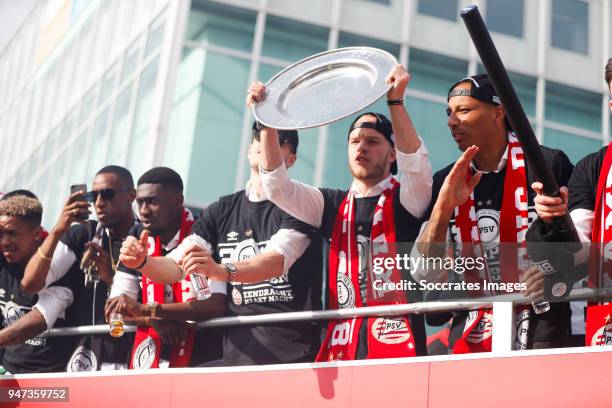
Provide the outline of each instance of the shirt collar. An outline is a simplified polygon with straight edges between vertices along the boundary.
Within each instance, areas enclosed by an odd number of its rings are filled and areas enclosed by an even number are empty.
[[[355,198],[371,197],[381,195],[390,179],[391,179],[392,175],[389,176],[370,188],[363,196],[357,187],[355,182],[353,181],[350,189],[353,193]]]
[[[498,173],[502,171],[506,166],[507,165],[508,145],[506,145],[506,148],[498,165],[498,166],[497,170],[493,171],[482,171],[483,174],[494,173]],[[476,166],[474,161],[473,160],[470,164],[471,168],[475,171],[479,171]]]
[[[249,179],[246,184],[245,189],[245,193],[249,201],[254,202],[260,202],[264,201],[268,199],[264,192],[262,190],[262,195],[258,197],[256,190],[251,187],[251,184]]]
[[[173,250],[173,249],[177,247],[179,243],[180,233],[180,227],[179,229],[173,238],[165,245],[162,242],[162,247],[167,251]]]

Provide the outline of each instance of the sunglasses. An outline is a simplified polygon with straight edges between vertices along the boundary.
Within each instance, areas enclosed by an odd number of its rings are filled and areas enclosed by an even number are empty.
[[[125,189],[118,190],[111,188],[107,188],[105,189],[97,190],[93,190],[87,193],[86,197],[89,202],[95,203],[99,196],[106,201],[113,199],[117,193],[129,191]]]

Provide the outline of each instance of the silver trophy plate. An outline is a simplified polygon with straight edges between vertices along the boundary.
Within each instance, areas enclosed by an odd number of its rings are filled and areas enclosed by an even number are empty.
[[[269,80],[266,85],[266,100],[253,106],[253,115],[257,121],[268,127],[285,130],[318,127],[344,118],[359,111],[372,104],[386,94],[390,87],[385,81],[386,76],[397,62],[396,58],[388,52],[379,49],[366,47],[351,47],[332,50],[311,56],[288,67]]]

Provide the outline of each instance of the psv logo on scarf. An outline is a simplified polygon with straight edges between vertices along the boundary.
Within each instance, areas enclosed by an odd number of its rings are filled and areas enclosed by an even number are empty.
[[[518,282],[522,273],[529,268],[526,244],[526,235],[529,225],[528,218],[527,181],[524,155],[520,143],[514,134],[508,133],[507,161],[499,223],[501,278],[502,282]],[[491,351],[492,329],[492,309],[482,309],[470,312],[462,337],[456,341],[453,350],[454,354]],[[455,209],[456,226],[459,230],[457,237],[462,249],[462,256],[466,258],[484,257],[473,192],[466,202]],[[467,282],[479,282],[482,289],[484,280],[493,281],[486,264],[484,270],[475,269],[465,272],[464,276]],[[517,314],[522,317],[515,320],[520,323],[521,333],[527,330],[529,309],[517,307]],[[522,349],[526,346],[518,337],[515,343],[517,349]],[[492,294],[480,291],[477,295]],[[515,247],[507,243],[516,243]]]
[[[332,234],[329,259],[330,308],[341,308],[362,307],[365,303],[360,290],[359,273],[359,257],[357,239],[355,231],[355,195],[350,191],[341,203]],[[367,359],[397,357],[407,357],[416,355],[412,331],[408,319],[403,317],[396,318],[367,318]],[[400,185],[392,176],[385,186],[374,211],[371,232],[371,248],[372,260],[379,257],[394,258],[396,253],[395,246],[396,240],[393,207],[393,197]],[[350,360],[355,359],[357,353],[359,332],[364,322],[364,318],[353,318],[344,320],[330,321],[325,339],[315,361]],[[405,292],[374,290],[373,281],[378,280],[396,283],[401,279],[398,269],[385,270],[381,273],[374,273],[373,268],[368,268],[367,278],[368,282],[366,293],[368,306],[408,303]]]
[[[612,276],[612,142],[607,148],[600,172],[596,191],[593,227],[591,239],[592,243],[589,264],[589,276],[588,281],[590,287],[608,287]],[[592,302],[587,305],[585,346],[600,346],[612,344],[612,303],[598,305]]]
[[[137,329],[129,368],[158,368],[162,343],[159,335],[153,327],[139,326]],[[169,367],[184,367],[188,365],[191,359],[195,337],[195,329],[187,329],[187,338],[180,346],[172,348],[170,355]],[[142,274],[142,282],[143,304],[155,302],[161,304],[165,303],[166,296],[164,284],[155,283]],[[194,217],[188,209],[184,207],[179,232],[179,243],[191,233],[191,229],[194,222]],[[187,297],[188,291],[183,286],[183,281],[172,283],[172,295],[174,302],[179,303],[193,300]],[[160,237],[149,237],[147,253],[151,256],[162,256],[162,245]]]

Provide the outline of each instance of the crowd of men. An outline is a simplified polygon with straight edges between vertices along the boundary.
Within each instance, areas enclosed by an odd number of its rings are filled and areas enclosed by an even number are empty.
[[[373,283],[397,284],[403,281],[447,282],[459,279],[472,282],[517,280],[524,284],[523,293],[537,304],[543,300],[545,274],[526,259],[524,248],[532,236],[555,242],[555,219],[569,212],[583,242],[609,243],[612,239],[608,193],[612,185],[612,152],[605,147],[574,165],[562,151],[542,146],[544,160],[562,189],[559,197],[545,196],[542,184],[532,176],[490,79],[485,74],[465,78],[450,86],[448,94],[448,126],[462,156],[432,176],[428,150],[417,133],[403,104],[410,74],[399,64],[388,73],[387,115],[371,111],[358,116],[347,131],[348,165],[354,181],[344,190],[315,187],[290,179],[288,171],[298,159],[298,131],[275,130],[254,122],[248,156],[251,174],[244,190],[220,198],[195,217],[184,204],[182,177],[173,170],[163,166],[147,170],[135,183],[129,170],[113,164],[100,169],[93,179],[91,191],[73,191],[53,227],[47,232],[41,225],[43,206],[34,194],[22,189],[2,195],[0,202],[0,303],[3,321],[0,333],[0,367],[3,373],[114,370],[132,368],[247,365],[420,356],[427,355],[425,321],[434,326],[450,323],[448,353],[490,352],[493,328],[491,309],[385,317],[352,317],[321,324],[315,321],[233,326],[221,329],[197,330],[192,323],[219,317],[399,304],[446,298],[444,293],[387,288]],[[570,303],[556,301],[541,311],[532,306],[516,306],[516,350],[572,345]],[[482,255],[485,264],[460,274],[423,265],[414,272],[384,262],[407,250],[397,243],[413,243],[407,252],[417,258],[465,255]],[[42,335],[50,328],[104,324],[118,312],[126,323],[137,326],[136,333],[113,338],[108,334],[56,337]],[[192,273],[207,276],[211,296],[198,298],[191,283]],[[255,81],[247,91],[248,107],[266,99],[265,85]],[[609,280],[608,251],[596,255],[601,276]],[[605,67],[605,82],[612,90],[612,58]],[[589,263],[588,256],[574,256],[576,264]],[[500,243],[511,244],[513,251],[500,250]],[[464,297],[484,295],[478,291],[466,291]],[[92,202],[96,220],[89,220]],[[382,273],[372,265],[385,265]],[[592,310],[611,306],[591,305]]]

